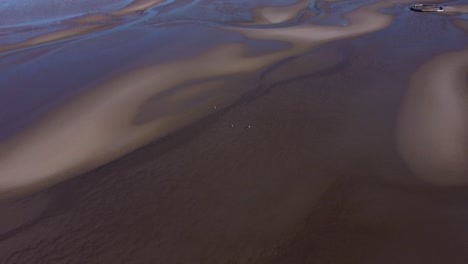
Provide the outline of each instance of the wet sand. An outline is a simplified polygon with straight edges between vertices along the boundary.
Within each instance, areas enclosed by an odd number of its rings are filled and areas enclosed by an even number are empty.
[[[466,263],[468,256],[464,249],[468,239],[466,204],[468,200],[466,181],[466,114],[466,21],[456,15],[422,14],[408,11],[408,1],[378,2],[365,5],[356,1],[334,5],[331,1],[321,1],[322,12],[344,12],[342,17],[313,20],[321,15],[310,8],[304,22],[297,15],[303,2],[283,7],[268,7],[266,1],[252,10],[259,18],[250,23],[235,20],[228,25],[211,20],[208,27],[187,22],[197,34],[184,37],[177,31],[174,36],[162,10],[153,19],[165,26],[151,36],[145,29],[154,26],[151,22],[73,44],[55,43],[61,47],[39,46],[3,57],[1,67],[17,63],[32,72],[42,57],[56,62],[47,64],[52,75],[60,69],[78,80],[60,95],[54,89],[62,80],[52,81],[50,90],[38,91],[38,96],[57,103],[25,101],[1,115],[3,121],[16,116],[18,121],[2,122],[3,140],[0,144],[0,188],[5,198],[0,202],[0,263]],[[112,40],[134,38],[135,46],[116,47],[114,61],[89,63],[98,51]],[[194,44],[179,57],[164,57],[160,49],[179,50],[175,42],[166,44],[158,34]],[[73,63],[83,71],[81,83],[65,65],[76,50],[92,53]],[[9,71],[3,79],[12,84],[27,85]],[[183,20],[174,8],[175,26]],[[211,41],[193,40],[202,33]],[[134,51],[149,44],[159,48]],[[281,23],[274,27],[265,27],[265,23]],[[85,65],[98,73],[85,72]],[[32,76],[29,84],[42,79]],[[37,115],[26,113],[39,108]]]

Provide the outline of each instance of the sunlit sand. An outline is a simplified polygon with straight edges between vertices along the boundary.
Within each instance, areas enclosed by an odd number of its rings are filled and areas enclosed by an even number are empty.
[[[233,0],[155,1],[98,0],[86,4],[102,6],[89,11],[82,6],[47,21],[45,11],[35,25],[33,18],[19,18],[9,25],[0,26],[0,225],[0,263],[199,263],[208,264],[361,263],[431,263],[436,259],[446,263],[466,263],[466,223],[468,139],[467,99],[467,22],[461,0],[450,0],[445,13],[413,13],[410,0],[315,0]]]
[[[285,41],[293,44],[291,48],[265,55],[250,57],[244,55],[245,44],[239,43],[226,44],[195,58],[161,65],[155,65],[136,70],[97,86],[91,91],[75,99],[70,103],[50,114],[45,119],[5,142],[0,147],[0,151],[7,154],[0,157],[0,187],[2,194],[31,187],[37,188],[44,187],[101,165],[144,145],[194,121],[212,112],[211,105],[200,106],[194,111],[165,116],[146,124],[135,126],[132,121],[140,106],[150,97],[189,81],[241,74],[257,71],[277,61],[289,57],[334,40],[358,36],[382,29],[391,24],[392,16],[379,12],[382,8],[392,6],[392,2],[379,2],[359,8],[345,15],[352,21],[349,26],[322,26],[311,23],[283,28],[262,29],[226,27],[227,30],[239,31],[248,38]],[[53,33],[31,40],[20,45],[30,45],[54,40],[74,34],[80,34],[93,29],[97,26],[78,26],[64,32]],[[294,16],[302,9],[292,6],[285,6],[283,11],[278,7],[271,9],[263,9],[263,16],[269,17],[270,21],[281,21]],[[123,14],[154,5],[161,1],[139,1],[114,14]],[[238,93],[233,92],[223,95],[223,89],[215,88],[220,95],[235,98],[244,92],[241,88]]]
[[[428,62],[420,68],[413,78],[403,107],[398,134],[399,145],[402,155],[417,175],[423,179],[435,184],[448,185],[458,185],[468,183],[468,102],[467,98],[468,88],[466,78],[468,63],[468,52],[465,50],[442,55]]]

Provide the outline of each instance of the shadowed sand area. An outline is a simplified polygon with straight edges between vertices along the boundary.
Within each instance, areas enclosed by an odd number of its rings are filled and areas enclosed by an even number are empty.
[[[468,255],[463,248],[468,243],[466,178],[468,159],[467,102],[467,31],[464,1],[443,2],[454,10],[442,15],[409,12],[410,1],[215,1],[140,1],[57,20],[47,30],[41,25],[27,37],[0,36],[0,198],[0,263],[351,263],[467,263]],[[12,24],[9,30],[19,35],[25,26]]]
[[[315,46],[322,45],[327,42],[343,38],[357,36],[384,28],[391,22],[392,15],[383,14],[377,10],[392,4],[381,2],[358,8],[347,15],[352,22],[347,26],[317,26],[311,23],[287,27],[260,29],[242,28],[232,28],[249,38],[288,42],[290,47],[282,50],[256,56],[244,56],[246,45],[242,43],[232,43],[221,45],[209,51],[188,59],[174,62],[143,67],[104,82],[48,116],[45,120],[15,136],[0,146],[0,151],[9,153],[1,158],[0,173],[0,186],[2,193],[27,188],[35,183],[44,185],[87,170],[109,161],[162,136],[189,122],[197,119],[211,111],[211,107],[205,103],[203,107],[183,112],[178,115],[168,115],[147,124],[133,125],[131,121],[146,98],[160,93],[191,80],[200,80],[258,71],[273,63],[301,53]],[[224,94],[234,100],[236,92],[226,93],[217,87],[213,87],[221,98]],[[277,15],[281,12],[276,9],[267,9],[264,14]],[[286,6],[284,12],[297,12],[296,6]],[[240,88],[237,92],[237,97],[246,91]],[[192,95],[201,96],[200,92]],[[29,166],[22,166],[25,162]]]

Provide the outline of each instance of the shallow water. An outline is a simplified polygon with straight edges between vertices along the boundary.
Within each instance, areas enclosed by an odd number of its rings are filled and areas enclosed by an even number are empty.
[[[32,256],[47,264],[55,258],[80,263],[116,263],[111,247],[121,248],[123,263],[147,263],[148,259],[165,263],[304,263],[313,259],[326,263],[384,263],[390,258],[399,263],[413,263],[434,258],[422,253],[440,247],[443,262],[463,263],[467,255],[453,253],[458,244],[449,249],[441,242],[431,242],[425,237],[456,238],[462,245],[466,240],[463,231],[457,236],[447,222],[462,229],[466,217],[462,210],[466,200],[468,128],[466,92],[467,39],[466,2],[444,1],[453,11],[437,14],[409,12],[410,1],[319,1],[221,1],[213,0],[181,1],[143,0],[131,2],[106,0],[71,4],[55,9],[55,1],[29,2],[3,2],[9,16],[0,16],[0,197],[26,197],[5,200],[0,210],[13,213],[0,222],[0,259],[12,263],[29,263]],[[443,231],[435,236],[430,228],[440,224]],[[421,243],[410,251],[398,246]],[[77,256],[85,243],[96,247],[82,249],[84,256]],[[70,252],[58,253],[62,243]],[[395,234],[407,234],[402,242]],[[364,253],[366,247],[375,253]]]
[[[185,2],[152,0],[134,2],[124,8],[111,1],[96,2],[90,8],[84,4],[62,10],[57,20],[35,25],[31,20],[27,26],[7,21],[3,27],[6,33],[0,40],[2,79],[1,116],[3,144],[0,149],[5,152],[0,169],[3,192],[35,183],[54,182],[105,163],[212,112],[212,106],[219,104],[220,111],[253,87],[228,88],[228,84],[200,86],[213,79],[238,78],[259,78],[258,74],[271,66],[329,42],[367,34],[389,27],[394,16],[388,13],[393,8],[408,13],[401,1],[390,2],[360,1],[333,2],[323,1],[274,2],[268,1],[205,1]],[[148,105],[149,98],[158,98],[163,102],[151,99],[152,105],[166,105],[164,101],[175,104],[178,112],[158,113],[158,118],[144,124],[134,125],[132,120],[138,118],[141,105]],[[73,18],[61,20],[62,14],[75,14]],[[198,82],[201,91],[191,87],[190,82]],[[160,106],[150,111],[167,111]],[[42,17],[50,15],[39,11]],[[172,94],[169,100],[165,94]]]

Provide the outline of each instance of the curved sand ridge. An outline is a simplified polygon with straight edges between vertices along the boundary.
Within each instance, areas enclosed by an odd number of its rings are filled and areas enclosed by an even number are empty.
[[[166,0],[135,0],[128,5],[120,9],[104,13],[91,14],[87,14],[62,21],[65,24],[69,24],[71,27],[62,30],[56,31],[43,35],[32,37],[24,41],[12,44],[0,45],[0,52],[9,51],[47,43],[87,34],[102,30],[113,28],[121,24],[122,16],[128,15],[138,11],[141,11],[168,1]],[[14,32],[14,29],[8,29]]]
[[[468,84],[466,79],[468,72],[468,48],[461,51],[444,54],[431,60],[420,68],[413,78],[403,106],[399,122],[399,128],[397,138],[401,154],[414,173],[424,180],[434,184],[449,185],[468,184]]]
[[[248,25],[251,24],[276,24],[285,22],[290,20],[296,17],[304,10],[306,10],[310,3],[309,1],[299,1],[292,5],[285,7],[266,7],[258,8],[252,11],[254,15],[255,19],[255,23],[243,23]]]
[[[186,111],[176,111],[151,122],[136,125],[133,121],[147,100],[188,82],[257,71],[282,59],[299,54],[313,47],[330,41],[357,36],[382,29],[391,23],[393,16],[379,12],[381,8],[392,6],[396,1],[386,1],[367,5],[349,12],[346,17],[352,22],[346,26],[319,26],[311,23],[284,28],[253,29],[249,28],[228,28],[244,34],[247,38],[284,41],[293,44],[291,48],[272,53],[249,57],[244,55],[247,44],[241,43],[224,44],[197,57],[165,64],[158,64],[138,69],[99,85],[94,89],[76,98],[67,105],[50,114],[40,122],[16,135],[0,145],[0,192],[5,195],[27,190],[41,188],[96,167],[121,156],[213,112],[213,102],[220,102],[226,105],[244,92],[244,89],[226,91],[222,86],[208,83],[206,87],[198,86],[200,93],[185,93],[184,89],[172,94],[169,101],[186,102],[193,98],[203,98],[206,94],[217,99],[213,101],[200,103]],[[293,6],[280,9],[263,9],[263,15],[273,21],[281,21],[297,12],[297,8]]]

